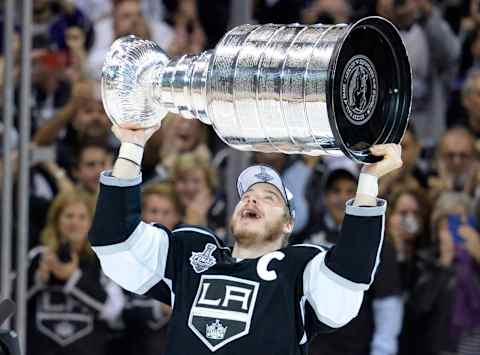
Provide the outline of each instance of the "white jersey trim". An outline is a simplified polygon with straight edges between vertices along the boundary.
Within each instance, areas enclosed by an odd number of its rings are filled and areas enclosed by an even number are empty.
[[[338,328],[346,324],[358,314],[363,298],[363,291],[361,288],[353,289],[344,283],[334,280],[325,273],[326,267],[324,264],[325,252],[317,255],[308,262],[303,274],[303,289],[304,295],[314,310],[318,320],[330,327],[334,328]],[[334,274],[331,270],[330,273]],[[341,280],[341,277],[337,275]]]
[[[92,248],[99,257],[104,273],[114,281],[125,289],[138,294],[144,294],[161,280],[164,278],[169,246],[169,239],[166,231],[143,222],[140,222],[128,239],[123,242],[117,244],[106,246],[96,246]]]

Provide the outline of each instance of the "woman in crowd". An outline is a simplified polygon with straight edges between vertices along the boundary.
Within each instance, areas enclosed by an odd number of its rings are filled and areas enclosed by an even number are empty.
[[[145,182],[150,184],[167,181],[171,176],[173,165],[180,154],[192,152],[208,160],[212,157],[207,145],[207,139],[208,135],[207,126],[198,120],[185,119],[178,115],[170,114],[162,121],[162,128],[152,137],[152,141],[147,144],[145,148],[145,154],[143,164],[145,167],[142,175]]]
[[[406,291],[407,298],[401,354],[443,354],[447,352],[464,355],[476,354],[480,352],[479,342],[480,336],[480,263],[480,238],[475,228],[475,223],[472,214],[472,202],[469,196],[464,193],[454,192],[444,192],[437,200],[431,216],[430,238],[424,247],[417,243],[417,247],[413,253],[413,265]],[[394,204],[389,222],[393,220],[396,208]],[[395,223],[391,223],[390,231],[395,227]],[[424,210],[420,206],[419,211]]]
[[[173,186],[169,183],[161,183],[145,187],[142,193],[142,216],[144,221],[148,223],[158,223],[163,225],[170,230],[174,230],[176,226],[181,223],[181,219],[184,214],[184,210]]]
[[[178,195],[181,204],[185,211],[183,219],[185,223],[208,227],[213,230],[221,237],[225,236],[226,216],[226,205],[223,193],[217,189],[217,177],[216,172],[212,167],[209,160],[206,160],[202,155],[193,153],[179,155],[174,164],[171,177],[174,184],[175,191]]]
[[[33,355],[63,355],[104,354],[104,345],[108,339],[108,331],[107,322],[114,321],[120,314],[125,301],[120,288],[108,280],[101,272],[100,267],[86,238],[91,224],[93,211],[91,199],[83,193],[76,191],[60,194],[54,201],[49,210],[47,224],[42,233],[42,245],[33,249],[29,254],[31,259],[28,297],[29,301],[28,346],[29,353]]]
[[[408,278],[409,270],[418,250],[425,246],[428,242],[429,224],[428,220],[429,216],[430,205],[429,200],[425,198],[425,191],[419,188],[413,187],[406,185],[400,185],[392,192],[388,199],[390,207],[388,213],[386,229],[386,234],[394,246],[396,251],[397,259],[401,264],[404,278],[404,288],[409,288]]]

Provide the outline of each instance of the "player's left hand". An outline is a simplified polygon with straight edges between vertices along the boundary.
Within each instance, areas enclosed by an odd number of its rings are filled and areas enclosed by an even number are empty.
[[[382,145],[375,145],[370,148],[372,155],[384,158],[379,162],[362,166],[362,172],[373,175],[379,178],[401,167],[403,164],[401,156],[401,144],[384,144]]]

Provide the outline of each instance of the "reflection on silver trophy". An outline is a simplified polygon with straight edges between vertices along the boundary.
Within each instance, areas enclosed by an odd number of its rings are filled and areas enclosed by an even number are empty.
[[[406,50],[396,28],[388,21],[379,17],[367,17],[351,25],[241,25],[228,32],[212,51],[170,59],[156,43],[131,36],[120,38],[113,43],[105,61],[102,74],[102,94],[104,106],[113,124],[119,125],[132,124],[139,128],[154,126],[170,111],[211,125],[225,143],[240,150],[318,155],[328,153],[342,153],[359,162],[372,162],[375,158],[370,155],[368,149],[372,144],[399,143],[409,119],[411,100],[411,71]]]

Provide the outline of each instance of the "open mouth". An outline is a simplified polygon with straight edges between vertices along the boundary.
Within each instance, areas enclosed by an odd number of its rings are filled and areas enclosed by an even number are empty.
[[[189,140],[191,136],[188,132],[181,132],[177,133],[177,136],[180,140],[185,141]]]
[[[250,219],[260,219],[260,217],[261,217],[259,212],[253,209],[244,209],[241,214],[242,219],[243,218]]]

